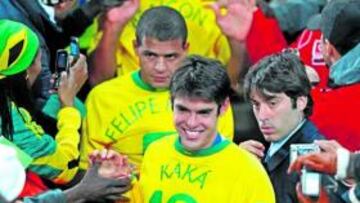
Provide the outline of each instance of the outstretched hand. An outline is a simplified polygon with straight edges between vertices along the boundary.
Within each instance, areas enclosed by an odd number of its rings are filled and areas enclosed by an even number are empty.
[[[83,178],[78,185],[70,189],[65,192],[68,202],[73,202],[81,200],[92,201],[96,202],[100,200],[117,200],[125,198],[121,195],[131,189],[131,182],[130,178],[121,178],[115,179],[105,178],[100,175],[99,172],[101,166],[101,162],[95,162],[88,170]]]
[[[128,162],[127,156],[122,155],[112,150],[102,149],[104,150],[96,150],[92,153],[91,153],[89,157],[91,164],[96,163],[101,163],[99,170],[99,174],[103,177],[108,178],[118,179],[125,178],[130,178],[133,169],[129,163]]]
[[[105,17],[108,22],[117,26],[123,26],[134,16],[140,5],[140,0],[126,0],[119,6],[110,8],[107,12],[106,11]]]

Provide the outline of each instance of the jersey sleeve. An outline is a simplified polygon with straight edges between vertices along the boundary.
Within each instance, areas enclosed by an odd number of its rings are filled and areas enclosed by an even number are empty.
[[[71,181],[77,171],[79,154],[78,146],[80,138],[78,131],[81,123],[81,119],[79,111],[72,107],[65,107],[60,110],[58,114],[58,123],[57,121],[58,132],[54,138],[44,132],[41,126],[37,125],[35,121],[33,121],[29,113],[24,108],[13,108],[13,115],[14,131],[13,142],[23,151],[33,158],[33,160],[28,169],[43,177],[49,179],[58,184],[63,184]]]

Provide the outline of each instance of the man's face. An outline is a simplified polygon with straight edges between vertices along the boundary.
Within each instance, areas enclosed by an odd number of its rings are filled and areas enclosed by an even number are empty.
[[[263,97],[260,93],[253,89],[250,96],[253,108],[253,111],[257,120],[259,127],[265,139],[270,142],[274,142],[279,141],[287,136],[302,120],[304,116],[303,110],[305,109],[307,102],[307,97],[298,97],[296,102],[296,106],[294,107],[290,97],[289,97],[284,93],[272,93],[266,92],[271,97],[267,98]]]
[[[186,55],[187,48],[187,44],[184,45],[183,41],[181,39],[177,39],[165,41],[158,41],[157,39],[150,37],[144,37],[141,45],[135,47],[140,60],[141,72],[141,77],[144,81],[150,85],[155,88],[168,88],[170,80],[172,75],[179,66]]]
[[[195,151],[207,148],[211,146],[216,136],[217,132],[218,109],[218,105],[214,102],[210,102],[205,100],[196,98],[180,97],[179,98],[175,97],[174,102],[173,100],[174,121],[177,131],[179,134],[181,139],[181,143],[187,150],[191,151]]]

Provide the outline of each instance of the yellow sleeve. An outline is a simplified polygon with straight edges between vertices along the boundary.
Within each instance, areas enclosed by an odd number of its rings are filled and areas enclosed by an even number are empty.
[[[78,110],[72,107],[61,108],[58,114],[58,123],[57,121],[58,132],[55,137],[55,141],[48,135],[43,132],[42,128],[32,121],[25,119],[25,125],[28,132],[22,131],[23,139],[27,139],[28,145],[34,146],[24,150],[31,155],[34,159],[29,169],[42,176],[50,179],[57,184],[63,184],[72,180],[78,169],[76,161],[79,157],[78,144],[79,144],[80,136],[77,130],[80,128],[81,120],[80,114]],[[23,111],[21,115],[25,115]],[[71,162],[75,162],[72,165]],[[36,149],[41,147],[41,149]]]
[[[275,203],[275,195],[271,181],[267,173],[262,165],[259,160],[256,159],[253,155],[246,151],[246,152],[241,155],[245,157],[248,156],[249,160],[243,167],[244,173],[237,178],[235,185],[235,187],[233,187],[231,195],[231,202],[234,203],[242,202],[257,203]],[[238,195],[240,194],[247,194],[245,195]]]

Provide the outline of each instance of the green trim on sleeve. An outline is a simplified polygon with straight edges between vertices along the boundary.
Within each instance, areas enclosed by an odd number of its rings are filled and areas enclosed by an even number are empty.
[[[61,173],[64,171],[57,168],[52,167],[49,165],[30,165],[29,168],[31,171],[37,174],[42,177],[45,177],[49,179],[54,179],[58,177],[60,173]]]
[[[180,142],[180,139],[176,139],[175,144],[175,149],[179,152],[187,156],[198,157],[200,157],[212,155],[222,150],[230,144],[230,141],[226,139],[223,140],[219,143],[215,145],[205,149],[203,149],[196,151],[190,151],[186,150]]]
[[[58,114],[60,109],[61,109],[61,105],[59,97],[57,94],[52,94],[48,99],[45,104],[42,110],[43,113],[48,116],[52,117],[53,119],[57,119]],[[74,102],[74,107],[80,112],[81,116],[81,118],[84,118],[86,114],[86,110],[85,106],[82,101],[75,97]]]

